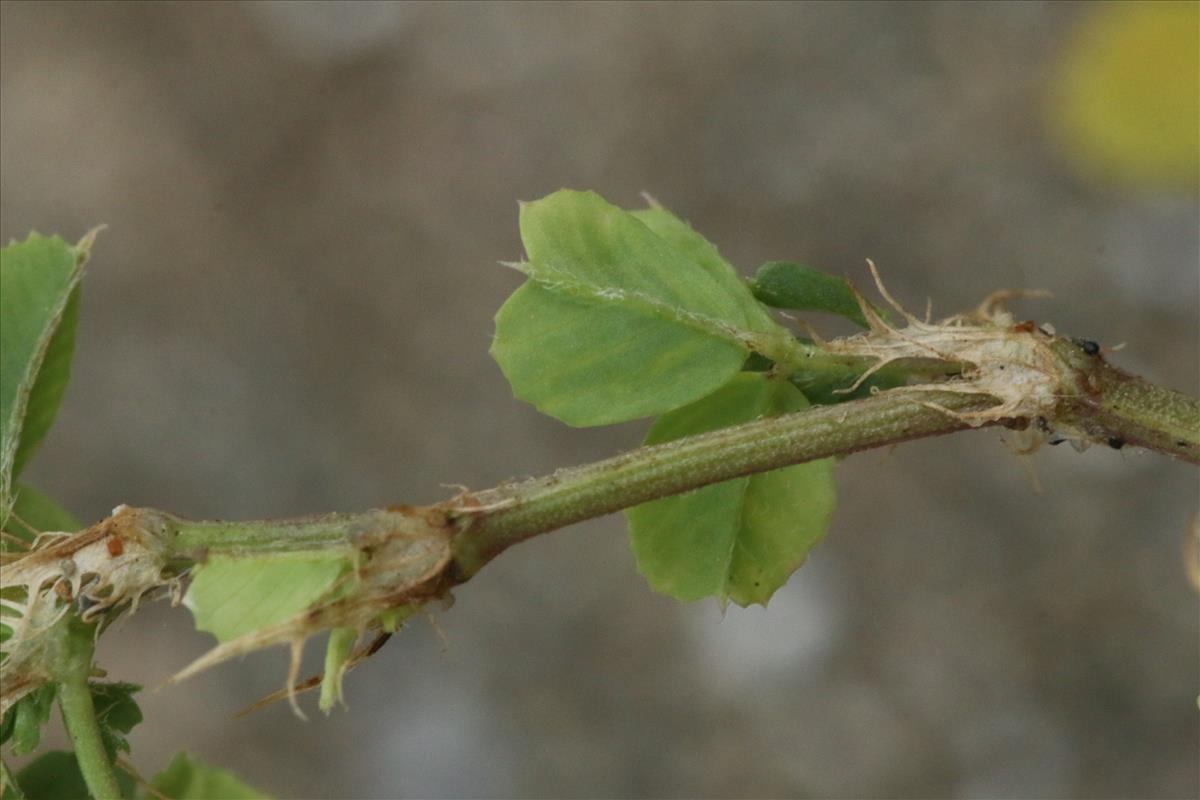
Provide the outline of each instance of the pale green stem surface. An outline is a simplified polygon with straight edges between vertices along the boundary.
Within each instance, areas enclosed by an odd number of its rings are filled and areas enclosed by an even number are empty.
[[[930,392],[919,395],[885,392],[873,397],[757,421],[649,447],[589,465],[561,470],[544,478],[478,493],[473,498],[485,509],[456,540],[457,566],[466,578],[501,551],[519,541],[573,523],[729,479],[822,458],[965,429],[970,424],[948,413],[923,404],[934,403],[949,411],[966,412],[984,409],[998,401],[988,395]]]
[[[1082,394],[1073,409],[1078,425],[1095,436],[1107,438],[1115,446],[1131,445],[1145,447],[1195,463],[1200,463],[1200,399],[1169,389],[1157,386],[1143,379],[1106,366],[1095,374],[1100,390],[1096,395]]]
[[[394,529],[402,512],[378,509],[356,513],[334,513],[316,516],[281,520],[229,521],[195,521],[169,517],[165,522],[172,530],[172,549],[181,554],[194,553],[210,549],[224,553],[257,552],[276,552],[327,548],[338,543],[349,546],[364,536]]]
[[[965,429],[971,425],[948,412],[981,411],[997,401],[988,395],[942,392],[884,393],[868,398],[757,421],[634,451],[593,464],[560,470],[546,477],[471,494],[440,506],[449,524],[455,525],[453,582],[465,581],[499,552],[524,539],[594,517],[736,477],[808,461]],[[163,515],[172,549],[179,556],[202,557],[207,553],[244,553],[349,547],[413,524],[412,509],[401,508],[277,521],[222,522],[192,521]],[[946,412],[929,407],[926,403],[939,404]]]
[[[94,626],[73,621],[65,635],[63,658],[59,675],[58,699],[66,729],[72,742],[77,762],[89,791],[96,800],[115,800],[122,797],[113,766],[104,747],[89,684],[94,646]]]
[[[889,391],[867,398],[758,421],[637,450],[593,464],[564,469],[544,477],[473,493],[439,507],[455,527],[453,581],[465,581],[502,550],[527,538],[594,517],[736,477],[818,459],[966,429],[972,426],[950,412],[981,411],[997,401],[988,395],[927,391],[920,393]],[[1099,437],[1150,448],[1194,462],[1200,449],[1200,400],[1153,385],[1102,363],[1080,364],[1083,387],[1078,396],[1065,400],[1059,421],[1069,421]],[[183,557],[209,552],[242,553],[349,547],[412,523],[411,509],[400,508],[277,521],[198,522],[169,517],[174,536],[172,549]]]

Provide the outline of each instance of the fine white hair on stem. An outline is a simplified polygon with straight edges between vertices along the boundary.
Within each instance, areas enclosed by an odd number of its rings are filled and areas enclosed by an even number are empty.
[[[863,334],[825,342],[813,336],[820,347],[834,354],[869,359],[869,365],[848,388],[833,390],[840,395],[853,392],[887,365],[906,360],[933,360],[955,365],[952,376],[888,390],[916,394],[936,392],[994,396],[998,403],[986,409],[959,413],[934,402],[921,401],[924,405],[973,426],[1001,420],[1030,423],[1039,415],[1049,416],[1062,393],[1063,365],[1050,346],[1055,338],[1052,332],[1029,323],[1016,324],[1003,304],[1013,298],[1046,296],[1045,292],[1004,290],[992,293],[973,311],[933,322],[932,303],[927,301],[924,320],[913,315],[888,291],[873,260],[866,261],[879,294],[902,319],[902,325],[891,325],[864,296],[850,286],[869,328]]]

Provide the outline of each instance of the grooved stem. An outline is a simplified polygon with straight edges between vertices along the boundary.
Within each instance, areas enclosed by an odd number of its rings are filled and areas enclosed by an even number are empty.
[[[1149,448],[1200,465],[1200,399],[1159,386],[1104,363],[1092,374],[1093,387],[1100,390],[1094,394],[1082,394],[1068,410],[1077,425],[1097,439],[1106,439],[1113,447],[1121,447],[1127,444]]]
[[[965,429],[971,426],[958,418],[923,404],[932,403],[952,411],[966,412],[984,409],[998,401],[989,395],[931,392],[922,394],[919,401],[912,394],[886,393],[833,406],[821,406],[639,449],[589,465],[560,470],[548,476],[471,495],[471,505],[480,504],[478,511],[462,504],[450,514],[464,518],[466,525],[454,544],[460,577],[466,579],[505,548],[532,536],[645,502],[738,477],[817,459]]]

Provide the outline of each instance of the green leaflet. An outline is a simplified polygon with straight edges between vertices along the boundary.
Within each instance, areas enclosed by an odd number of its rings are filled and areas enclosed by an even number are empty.
[[[827,459],[719,483],[688,493],[647,503],[628,510],[632,546],[640,569],[656,591],[687,601],[713,596],[743,605],[766,602],[801,564],[811,548],[824,534],[835,503],[831,459]],[[663,416],[652,428],[644,443],[655,444],[756,419],[801,410],[809,405],[801,393],[787,381],[769,378],[763,373],[743,372],[710,396]]]
[[[57,684],[49,683],[39,687],[19,700],[10,708],[5,716],[0,737],[0,742],[6,742],[11,736],[12,742],[12,752],[16,755],[28,754],[37,748],[40,741],[41,728],[47,722],[56,694]]]
[[[847,281],[792,262],[772,261],[764,264],[759,268],[751,285],[754,297],[771,307],[805,311],[816,311],[836,314],[847,318],[865,328],[867,323],[852,288]]]
[[[492,353],[518,396],[568,424],[583,426],[608,424],[661,413],[710,393],[737,373],[750,350],[779,348],[783,330],[766,315],[710,245],[663,209],[650,209],[637,216],[613,206],[594,193],[563,190],[522,207],[520,225],[529,262],[517,266],[531,278],[500,308]]]
[[[69,381],[71,364],[74,352],[81,288],[78,284],[70,294],[67,304],[57,328],[51,338],[30,394],[17,451],[14,457],[13,478],[18,477],[26,464],[51,427],[59,409]]]
[[[90,797],[86,784],[80,771],[74,753],[66,751],[50,751],[33,760],[17,773],[16,781],[28,800],[79,800]],[[136,780],[122,769],[116,768],[117,781],[125,797],[135,797]],[[3,800],[8,800],[9,796],[6,792]]]
[[[96,717],[100,727],[101,738],[110,760],[115,760],[120,752],[130,753],[130,746],[126,737],[134,727],[143,721],[143,716],[139,706],[132,696],[143,688],[136,684],[121,682],[92,682],[90,685]]]
[[[509,298],[496,316],[497,333],[491,351],[518,397],[534,404],[541,411],[573,426],[605,425],[662,413],[716,390],[739,370],[747,354],[739,343],[703,334],[660,317],[617,306],[605,307],[554,292],[530,279]]]
[[[767,333],[780,332],[786,333],[771,317],[761,303],[756,300],[734,268],[719,253],[716,247],[682,220],[656,203],[649,208],[629,212],[678,251],[703,269],[722,288],[728,299],[740,309],[744,328],[751,331]]]
[[[315,552],[278,553],[250,558],[215,556],[197,569],[184,601],[193,614],[197,629],[212,633],[222,643],[281,622],[307,609],[329,591],[340,576],[351,568],[344,553]]]
[[[69,374],[78,304],[78,285],[90,246],[90,236],[74,248],[57,237],[45,237],[32,233],[26,240],[0,249],[0,525],[5,524],[13,501],[11,485],[17,473],[51,425],[64,391]]]
[[[230,771],[207,765],[186,753],[181,752],[176,755],[165,770],[153,778],[152,783],[157,791],[174,800],[269,800],[270,796],[248,785]],[[143,797],[151,799],[155,796],[147,792]]]

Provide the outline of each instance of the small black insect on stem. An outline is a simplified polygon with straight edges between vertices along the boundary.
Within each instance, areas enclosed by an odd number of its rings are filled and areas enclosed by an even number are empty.
[[[1100,352],[1100,347],[1096,341],[1085,339],[1075,339],[1075,341],[1088,356],[1097,356]]]

